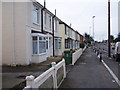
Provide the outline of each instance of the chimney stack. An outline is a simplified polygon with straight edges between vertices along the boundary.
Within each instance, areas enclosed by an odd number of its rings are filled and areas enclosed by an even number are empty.
[[[70,24],[70,28],[72,26],[71,22]]]
[[[44,8],[46,8],[46,0],[44,0]]]
[[[55,17],[56,15],[56,8],[55,10]]]

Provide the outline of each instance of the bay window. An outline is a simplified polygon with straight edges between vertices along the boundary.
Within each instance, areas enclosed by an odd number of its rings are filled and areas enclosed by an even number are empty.
[[[45,54],[46,52],[46,38],[43,36],[38,35],[36,36],[32,36],[32,41],[33,45],[32,46],[33,50],[33,54],[39,54],[37,55],[41,54]]]
[[[38,47],[37,40],[37,36],[32,37],[33,39],[33,54],[37,54]]]
[[[59,38],[55,38],[55,50],[57,50],[61,49],[61,39]]]

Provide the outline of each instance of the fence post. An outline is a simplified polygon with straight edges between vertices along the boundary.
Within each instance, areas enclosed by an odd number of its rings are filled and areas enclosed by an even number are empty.
[[[65,59],[63,59],[64,63],[63,65],[64,71],[64,78],[66,78],[66,68],[65,63]]]
[[[53,77],[54,89],[57,89],[57,77],[56,73],[57,75],[55,64],[56,66],[56,62],[52,62],[51,64],[53,68],[54,66],[54,77]]]
[[[28,76],[26,76],[26,86],[30,86],[32,88],[35,77],[32,75]]]

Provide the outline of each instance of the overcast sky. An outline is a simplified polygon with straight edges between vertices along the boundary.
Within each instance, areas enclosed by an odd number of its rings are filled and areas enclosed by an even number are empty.
[[[108,11],[107,13],[108,7],[108,0],[46,0],[46,5],[47,9],[49,9],[53,14],[56,8],[57,12],[57,17],[61,19],[63,21],[69,25],[72,23],[72,28],[73,28],[79,32],[79,33],[84,34],[85,32],[92,35],[90,36],[93,36],[93,29],[92,20],[92,16],[95,16],[94,23],[95,40],[100,40],[107,39],[108,23],[107,25],[108,19]],[[120,1],[120,0],[111,0],[111,34],[115,36],[116,37],[118,33],[118,1]],[[43,5],[44,4],[44,0],[36,0],[39,2]]]

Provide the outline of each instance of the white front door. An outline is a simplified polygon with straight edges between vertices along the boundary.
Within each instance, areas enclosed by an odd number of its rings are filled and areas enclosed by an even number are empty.
[[[53,56],[53,45],[52,42],[53,44],[52,40],[53,42],[52,37],[48,37],[46,40],[46,49],[47,57]]]

